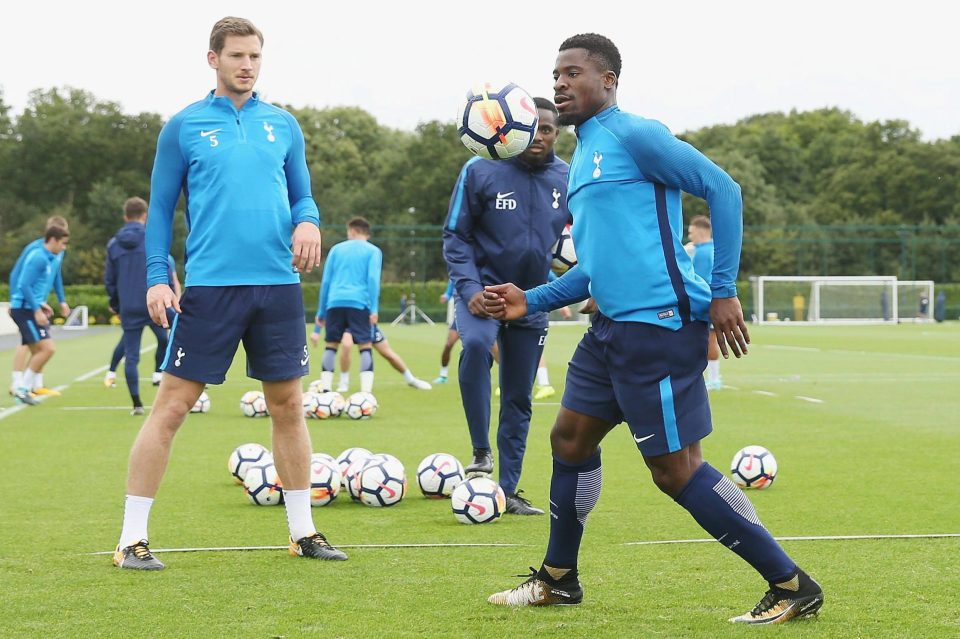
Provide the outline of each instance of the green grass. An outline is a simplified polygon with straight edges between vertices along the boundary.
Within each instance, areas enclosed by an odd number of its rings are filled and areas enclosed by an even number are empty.
[[[98,373],[85,381],[70,381],[105,363],[120,331],[110,331],[62,342],[46,374],[48,385],[69,384],[62,397],[0,419],[4,469],[0,505],[0,637],[422,637],[754,637],[761,630],[731,626],[725,619],[756,604],[766,585],[747,565],[718,544],[624,545],[630,541],[704,538],[705,534],[682,509],[656,490],[625,427],[613,431],[604,445],[604,491],[588,523],[580,564],[586,599],[578,609],[504,610],[485,604],[487,594],[519,583],[516,576],[542,561],[548,518],[509,518],[485,527],[457,525],[447,503],[420,498],[415,486],[398,507],[377,510],[340,500],[314,513],[318,525],[336,544],[514,543],[512,548],[353,548],[346,564],[297,561],[279,550],[163,554],[168,569],[154,575],[121,571],[93,552],[111,550],[119,533],[128,450],[142,420],[120,409],[68,410],[80,407],[126,407],[126,389],[105,390]],[[761,327],[752,329],[754,346],[746,359],[722,364],[726,389],[711,396],[716,431],[704,441],[704,454],[717,468],[725,469],[734,451],[746,444],[762,444],[776,453],[781,471],[771,490],[750,493],[762,519],[775,536],[960,533],[960,391],[960,325],[879,327]],[[827,601],[818,619],[786,626],[777,632],[790,637],[940,637],[960,635],[956,593],[960,592],[960,538],[783,542],[786,550],[824,585]],[[212,413],[190,417],[180,434],[149,524],[155,548],[282,545],[287,535],[283,508],[252,507],[227,475],[226,458],[235,446],[253,440],[270,446],[268,421],[242,418],[236,402],[255,383],[245,378],[241,354],[224,385],[211,388]],[[412,390],[378,358],[376,392],[381,409],[373,420],[310,422],[315,450],[335,454],[352,445],[399,456],[411,474],[422,457],[441,450],[466,458],[470,450],[455,380],[428,393]],[[550,467],[548,433],[558,406],[536,405],[521,486],[537,506],[547,504]],[[386,327],[391,343],[421,378],[435,375],[445,327]],[[568,326],[551,330],[547,351],[553,384],[562,386],[564,366],[582,330]],[[0,374],[9,375],[11,352],[5,350]]]

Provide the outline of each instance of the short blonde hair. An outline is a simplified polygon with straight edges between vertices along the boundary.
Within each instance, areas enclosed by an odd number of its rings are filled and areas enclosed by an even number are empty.
[[[143,199],[139,197],[131,197],[125,201],[123,208],[125,219],[137,219],[142,217],[147,214],[148,208],[147,202]]]
[[[47,219],[46,223],[45,230],[53,227],[57,227],[65,229],[69,229],[67,220],[61,215],[52,215]]]
[[[232,16],[227,16],[218,21],[213,27],[211,32],[209,45],[211,50],[219,55],[223,48],[227,37],[230,36],[245,36],[256,35],[262,47],[263,43],[263,36],[259,29],[254,26],[252,22],[246,19]]]

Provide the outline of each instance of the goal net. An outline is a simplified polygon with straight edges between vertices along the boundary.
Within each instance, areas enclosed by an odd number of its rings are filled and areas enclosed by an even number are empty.
[[[783,322],[850,324],[897,323],[900,319],[902,299],[897,278],[893,276],[860,276],[838,277],[800,276],[760,276],[751,278],[754,297],[754,321],[761,324]],[[927,312],[931,313],[932,307],[928,301]]]
[[[900,322],[934,322],[934,282],[930,280],[916,280],[910,281],[898,280],[897,284],[898,294],[898,312]]]

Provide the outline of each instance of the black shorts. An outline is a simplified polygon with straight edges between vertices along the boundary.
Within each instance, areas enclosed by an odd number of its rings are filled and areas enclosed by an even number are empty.
[[[18,327],[21,335],[21,343],[25,345],[32,344],[50,338],[49,330],[49,326],[41,326],[36,323],[35,316],[35,311],[24,308],[10,309],[11,317]]]
[[[370,323],[370,313],[365,309],[359,309],[348,307],[336,307],[327,309],[324,319],[325,333],[325,341],[338,343],[342,341],[343,332],[350,332],[355,344],[367,344],[372,342],[374,337],[374,327]]]

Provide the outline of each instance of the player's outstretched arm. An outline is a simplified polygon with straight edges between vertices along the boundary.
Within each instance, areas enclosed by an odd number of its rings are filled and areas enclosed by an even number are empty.
[[[514,320],[523,317],[527,314],[527,302],[525,292],[511,283],[484,287],[482,302],[485,312],[493,318],[501,320]]]
[[[744,321],[741,305],[737,297],[728,298],[713,298],[710,308],[710,315],[714,328],[716,339],[724,358],[729,358],[728,347],[737,358],[747,354],[748,350],[747,346],[750,342],[749,334]]]
[[[174,293],[168,284],[157,284],[148,288],[147,295],[147,302],[148,310],[153,321],[164,328],[169,328],[166,310],[171,307],[177,314],[181,313],[181,309],[179,305],[179,299]]]

